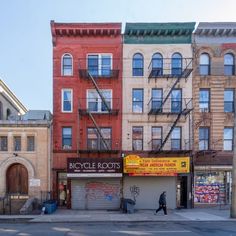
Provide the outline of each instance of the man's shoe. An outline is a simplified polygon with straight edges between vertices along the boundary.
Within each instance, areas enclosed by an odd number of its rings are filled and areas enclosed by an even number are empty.
[[[154,214],[155,215],[157,215],[156,211]]]

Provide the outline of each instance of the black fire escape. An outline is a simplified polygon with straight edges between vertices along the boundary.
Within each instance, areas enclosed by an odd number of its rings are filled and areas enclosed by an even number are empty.
[[[98,124],[96,120],[96,116],[99,115],[118,115],[119,111],[118,99],[110,98],[109,99],[104,96],[102,89],[99,88],[99,80],[108,79],[117,79],[119,75],[119,70],[117,69],[106,69],[104,73],[98,72],[94,72],[94,68],[89,68],[83,69],[79,69],[79,75],[81,79],[85,79],[92,82],[92,84],[96,91],[98,95],[97,99],[94,100],[100,100],[103,107],[102,111],[98,111],[94,112],[95,111],[91,110],[87,104],[88,100],[88,98],[83,99],[80,99],[79,104],[79,115],[84,116],[88,115],[90,119],[91,119],[98,134],[103,144],[104,145],[102,149],[94,150],[84,150],[80,149],[79,152],[106,152],[110,153],[117,152],[117,150],[112,150],[112,144],[107,143]]]
[[[158,152],[162,151],[172,132],[181,118],[182,116],[186,117],[193,110],[192,105],[192,98],[182,98],[182,91],[180,98],[176,100],[171,98],[172,92],[176,89],[178,90],[177,86],[181,79],[187,80],[190,75],[192,71],[192,58],[181,58],[181,66],[173,67],[169,69],[172,64],[173,63],[173,59],[162,59],[161,63],[157,61],[152,60],[149,67],[150,71],[148,80],[155,79],[155,82],[158,78],[163,79],[169,79],[170,81],[166,91],[164,91],[164,95],[158,98],[152,97],[148,103],[149,107],[149,116],[153,115],[157,116],[158,115],[164,115],[169,116],[171,115],[175,117],[167,133],[158,146],[151,152]],[[168,108],[164,105],[173,105],[177,105],[177,109]],[[170,63],[163,64],[163,61],[167,61],[172,60],[172,62]],[[157,66],[153,66],[154,63]]]

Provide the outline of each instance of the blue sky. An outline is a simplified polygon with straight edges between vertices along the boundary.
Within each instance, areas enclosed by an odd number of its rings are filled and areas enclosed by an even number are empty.
[[[123,22],[123,29],[126,22],[175,22],[193,21],[197,22],[202,21],[225,21],[236,22],[236,0],[129,0],[0,0],[0,76],[25,106],[29,109],[48,109],[52,111],[52,49],[50,25],[50,20],[54,20],[57,22]]]

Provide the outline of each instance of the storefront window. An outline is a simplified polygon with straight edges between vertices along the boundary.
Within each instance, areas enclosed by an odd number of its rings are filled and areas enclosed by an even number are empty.
[[[229,203],[230,201],[230,193],[231,191],[229,187],[231,182],[231,173],[229,172],[225,172],[221,171],[223,172],[213,172],[209,173],[203,172],[198,172],[195,174],[194,201],[195,203],[216,204],[222,204]]]
[[[65,173],[58,173],[58,192],[59,206],[66,206],[67,204],[67,174]]]

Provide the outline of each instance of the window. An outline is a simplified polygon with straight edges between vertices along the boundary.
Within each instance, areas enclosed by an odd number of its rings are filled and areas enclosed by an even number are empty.
[[[158,110],[158,111],[162,112],[162,101],[163,97],[161,96],[163,96],[162,89],[158,89],[154,88],[156,89],[152,89],[152,109]]]
[[[63,89],[62,92],[62,111],[65,112],[72,112],[72,90],[70,89]]]
[[[15,136],[13,140],[14,140],[14,144],[13,142],[14,146],[13,148],[14,150],[15,151],[21,151],[21,137],[19,136]]]
[[[143,89],[133,89],[132,99],[133,101],[133,106],[132,104],[133,108],[133,112],[138,113],[142,113],[143,111]]]
[[[71,149],[72,147],[72,128],[70,127],[63,127],[62,130],[62,149]]]
[[[210,110],[210,90],[208,89],[200,89],[199,94],[199,107],[201,112],[209,112]]]
[[[159,53],[155,53],[152,57],[152,75],[154,76],[158,76],[163,75],[163,58],[161,54]]]
[[[103,77],[109,76],[111,75],[112,65],[112,56],[109,54],[94,54],[92,55],[88,55],[88,60],[87,64],[88,66],[88,70],[91,75],[96,77],[97,76],[105,76]]]
[[[152,150],[159,150],[157,149],[161,146],[162,140],[162,127],[152,127]]]
[[[172,132],[171,135],[171,150],[181,150],[181,127],[175,127]]]
[[[200,74],[201,75],[209,75],[210,73],[210,58],[208,54],[206,53],[204,53],[200,55],[200,68],[199,66],[200,72],[199,70]]]
[[[171,93],[171,112],[174,113],[180,113],[182,110],[182,93],[181,89],[173,89]]]
[[[224,150],[228,151],[232,151],[233,149],[233,128],[231,127],[226,127],[228,128],[224,128]]]
[[[178,76],[182,74],[182,58],[181,54],[177,53],[175,53],[172,55],[171,66],[172,76]]]
[[[6,117],[8,121],[11,115],[11,111],[8,107]]]
[[[209,150],[209,128],[207,127],[203,127],[199,128],[199,150]]]
[[[73,75],[72,62],[72,56],[69,54],[64,54],[63,58],[62,59],[62,75],[65,76],[71,76]]]
[[[87,109],[91,112],[107,112],[108,110],[108,109],[105,104],[102,100],[100,96],[96,90],[87,90]],[[105,99],[107,105],[111,110],[112,106],[112,91],[110,90],[100,90],[101,93]]]
[[[88,150],[106,150],[111,148],[111,132],[112,132],[111,128],[100,128],[100,131],[102,135],[102,137],[100,135],[97,129],[95,128],[88,128],[87,131],[87,142]],[[101,138],[103,137],[103,139]]]
[[[143,127],[133,127],[132,132],[132,148],[133,150],[138,151],[143,150]]]
[[[232,54],[228,53],[229,54],[225,54],[224,57],[224,75],[226,75],[230,76],[235,74],[234,71],[235,67],[234,69],[235,65],[234,67],[234,56]]]
[[[33,136],[28,136],[27,139],[27,151],[35,151],[35,137]]]
[[[3,106],[1,100],[0,103],[0,120],[3,120]]]
[[[7,151],[8,149],[8,141],[7,136],[0,136],[0,151]]]
[[[234,89],[225,89],[224,94],[224,112],[234,112]]]
[[[143,69],[144,65],[143,58],[142,54],[138,53],[136,53],[133,57],[133,76],[143,76]]]

